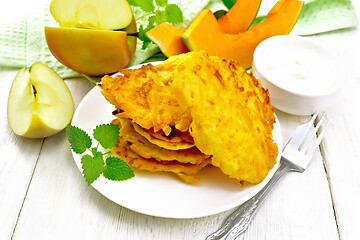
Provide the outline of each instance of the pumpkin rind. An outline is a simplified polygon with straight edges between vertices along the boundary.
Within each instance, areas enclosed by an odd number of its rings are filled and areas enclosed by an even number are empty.
[[[259,10],[262,0],[237,0],[232,8],[224,15],[218,19],[218,23],[222,31],[225,33],[233,34],[242,32],[248,29],[255,18]]]
[[[256,16],[261,4],[261,0],[238,0],[230,10],[218,20],[219,25],[223,32],[228,33],[237,33],[242,32],[248,29],[251,24]],[[186,29],[179,29],[167,23],[163,23],[146,32],[146,36],[153,42],[159,46],[164,55],[168,57],[188,52],[189,51],[180,36],[184,33]]]
[[[181,37],[190,51],[198,51],[205,50],[210,55],[219,56],[223,58],[237,60],[246,68],[251,67],[254,50],[259,43],[267,38],[278,35],[282,35],[289,34],[296,22],[300,14],[303,5],[303,1],[293,0],[279,0],[270,11],[265,19],[262,23],[255,25],[245,32],[236,34],[229,34],[223,33],[215,17],[211,11],[207,9],[203,10],[187,29]]]

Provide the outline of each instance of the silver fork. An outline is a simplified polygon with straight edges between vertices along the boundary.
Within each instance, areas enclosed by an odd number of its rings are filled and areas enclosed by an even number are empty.
[[[314,153],[320,144],[328,127],[329,127],[331,121],[330,120],[318,135],[316,134],[324,120],[325,115],[321,118],[313,129],[314,123],[318,113],[317,111],[312,117],[310,121],[299,126],[290,140],[285,147],[282,154],[279,167],[270,180],[259,193],[244,203],[227,218],[220,229],[208,236],[206,240],[234,239],[235,238],[246,230],[262,202],[273,187],[284,173],[291,171],[300,172],[304,172],[310,162]]]

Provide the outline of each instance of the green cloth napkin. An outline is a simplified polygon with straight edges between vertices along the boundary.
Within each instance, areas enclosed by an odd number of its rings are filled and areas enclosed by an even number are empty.
[[[0,27],[0,66],[7,67],[29,67],[35,62],[40,62],[47,65],[53,69],[63,78],[81,77],[82,75],[64,66],[53,57],[47,46],[44,34],[44,26],[58,26],[58,25],[50,14],[49,8],[51,0],[39,0],[28,10],[32,12],[28,16],[20,19],[15,23],[5,27]],[[200,12],[208,4],[210,0],[204,0],[200,1],[194,0],[169,0],[168,3],[177,3],[182,10],[184,15],[184,26],[189,24]],[[143,62],[156,53],[160,51],[158,47],[154,44],[152,44],[145,50],[141,50],[141,41],[138,41],[137,48],[135,55],[129,66],[136,65]],[[143,14],[138,11],[134,11],[135,18],[136,17]]]
[[[356,13],[356,11],[351,1],[352,0],[306,0],[298,20],[291,32],[291,34],[304,36],[322,33],[340,29],[349,28],[357,26],[359,22]],[[263,13],[258,15],[253,24],[256,24],[263,21],[267,15]]]
[[[353,5],[351,0],[315,0],[317,1],[312,1],[304,5],[297,23],[292,30],[291,34],[302,35],[308,35],[336,30],[346,28],[355,27],[359,22]]]
[[[36,62],[40,62],[50,67],[58,73],[61,77],[65,78],[80,77],[82,75],[64,66],[53,57],[47,46],[44,33],[44,26],[54,26],[56,23],[49,12],[50,0],[41,0],[35,2],[29,10],[30,13],[16,22],[8,26],[0,27],[0,66],[9,67],[17,67],[19,68],[32,66],[31,65]]]
[[[65,78],[80,77],[80,74],[65,67],[54,58],[48,49],[44,35],[44,26],[57,26],[51,15],[49,10],[50,0],[40,0],[30,9],[31,13],[26,17],[20,19],[15,23],[5,27],[0,27],[0,66],[7,67],[26,67],[30,66],[35,62],[40,62],[45,64],[54,69],[61,77]],[[300,17],[291,34],[306,35],[320,33],[345,28],[353,27],[357,25],[358,21],[355,10],[350,0],[307,0],[304,6]],[[179,5],[184,14],[184,22],[181,27],[187,26],[198,14],[202,9],[207,8],[214,10],[220,8],[224,8],[221,0],[169,0],[169,3],[175,3]],[[141,42],[138,41],[137,49],[130,66],[136,65],[145,61],[152,56],[157,56],[159,49],[155,44],[151,44],[146,50],[141,50]],[[261,22],[264,17],[258,16],[255,22]],[[141,15],[140,11],[134,11],[134,16]]]

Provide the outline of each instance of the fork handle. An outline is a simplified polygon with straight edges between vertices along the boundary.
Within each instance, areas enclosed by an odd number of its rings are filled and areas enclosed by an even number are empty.
[[[281,162],[280,160],[280,165],[269,182],[265,185],[263,189],[243,204],[237,209],[226,219],[221,228],[207,237],[206,240],[225,240],[234,239],[246,230],[258,209],[261,204],[269,192],[277,182],[283,174],[291,170],[293,170],[291,165],[285,160],[285,162],[283,158]]]

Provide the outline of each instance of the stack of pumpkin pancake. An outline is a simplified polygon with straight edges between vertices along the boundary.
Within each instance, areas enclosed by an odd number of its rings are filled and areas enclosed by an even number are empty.
[[[175,174],[186,183],[199,183],[200,179],[197,175],[198,171],[209,165],[220,168],[223,173],[239,180],[255,184],[261,182],[275,163],[278,150],[272,138],[272,131],[275,120],[274,109],[271,105],[268,93],[255,78],[244,69],[238,62],[208,55],[204,52],[191,52],[168,58],[164,63],[154,65],[148,64],[136,69],[122,69],[119,74],[113,77],[104,76],[99,86],[103,95],[116,108],[113,113],[116,118],[111,123],[120,125],[120,136],[117,144],[114,148],[114,152],[131,166],[152,172],[163,171],[171,172]]]

